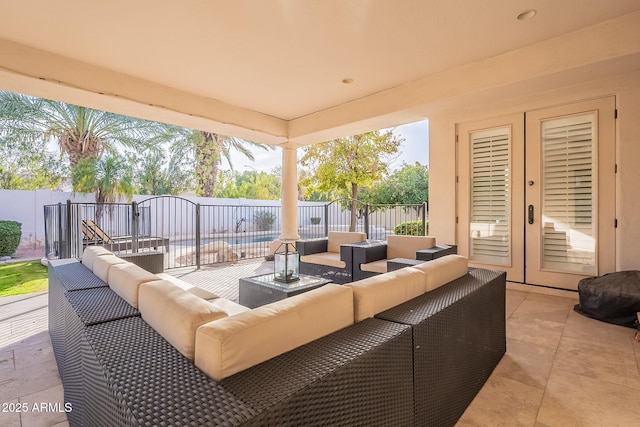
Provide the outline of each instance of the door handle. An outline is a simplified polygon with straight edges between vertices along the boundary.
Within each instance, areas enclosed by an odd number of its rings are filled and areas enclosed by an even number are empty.
[[[529,205],[528,208],[528,222],[529,224],[533,224],[534,222],[534,207],[533,205]]]

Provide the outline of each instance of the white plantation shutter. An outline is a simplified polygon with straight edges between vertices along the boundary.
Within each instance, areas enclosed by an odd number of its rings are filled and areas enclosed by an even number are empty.
[[[510,127],[494,129],[470,133],[471,180],[470,227],[470,259],[479,262],[503,265],[510,265],[510,204],[511,194],[510,183]]]
[[[596,271],[595,246],[595,221],[593,216],[594,196],[594,172],[593,168],[595,147],[595,113],[572,117],[542,121],[543,188],[542,217],[542,267],[548,269],[588,273]]]

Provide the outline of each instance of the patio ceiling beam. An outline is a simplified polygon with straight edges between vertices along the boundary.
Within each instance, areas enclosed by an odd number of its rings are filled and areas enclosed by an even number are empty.
[[[555,78],[565,78],[568,72],[574,82],[590,80],[595,69],[603,69],[607,63],[627,64],[632,68],[638,62],[623,60],[640,55],[640,12],[634,12],[570,33],[486,59],[428,75],[415,81],[381,91],[288,121],[256,111],[187,92],[0,38],[0,89],[9,90],[139,117],[276,145],[290,141],[300,145],[306,145],[381,128],[391,127],[437,115],[475,94],[495,92],[510,88],[528,91],[542,80],[552,89]]]
[[[181,91],[149,81],[137,78],[0,38],[0,89],[81,105],[112,112],[227,135],[231,135],[258,142],[277,145],[287,141],[287,121],[241,107],[226,104],[217,100]]]

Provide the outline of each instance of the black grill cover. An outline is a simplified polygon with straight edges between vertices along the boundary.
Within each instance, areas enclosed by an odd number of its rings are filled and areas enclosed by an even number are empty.
[[[574,310],[586,316],[606,322],[629,327],[635,327],[637,319],[636,313],[640,311],[640,271],[633,270],[612,273],[601,276],[582,279],[578,284],[579,304],[575,305]]]

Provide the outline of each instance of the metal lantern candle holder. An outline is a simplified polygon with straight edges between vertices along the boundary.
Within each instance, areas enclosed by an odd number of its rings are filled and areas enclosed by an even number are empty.
[[[274,280],[285,283],[293,282],[299,280],[299,254],[295,249],[294,243],[284,242],[276,249],[274,256]]]

